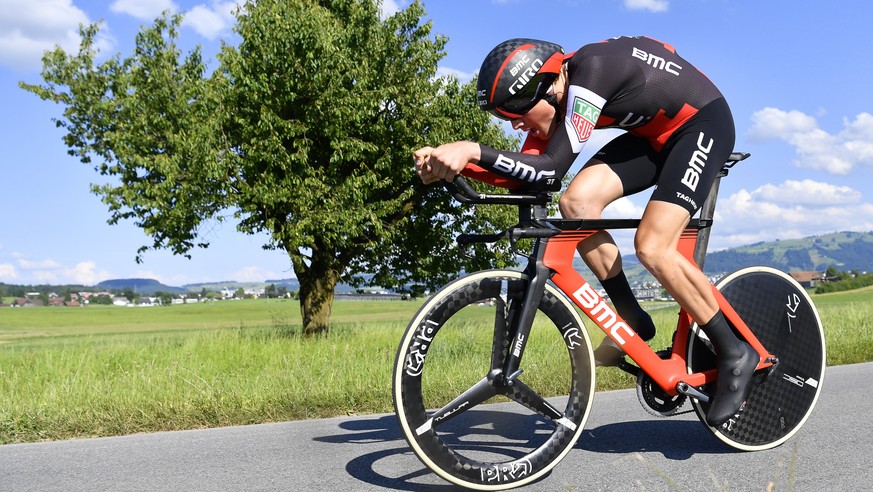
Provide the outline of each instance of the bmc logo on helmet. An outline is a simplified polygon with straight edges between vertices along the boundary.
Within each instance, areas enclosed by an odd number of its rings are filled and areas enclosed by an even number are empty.
[[[518,91],[524,88],[528,83],[536,74],[539,69],[543,66],[544,62],[538,58],[525,68],[529,59],[525,53],[520,61],[510,68],[510,74],[513,76],[520,74],[516,80],[511,85],[509,89],[510,94],[514,95]]]

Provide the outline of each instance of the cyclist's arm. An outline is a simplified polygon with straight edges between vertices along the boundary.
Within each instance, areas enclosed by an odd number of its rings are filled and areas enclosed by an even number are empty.
[[[570,85],[567,96],[567,108],[562,126],[560,124],[540,155],[532,155],[520,152],[501,151],[480,144],[480,166],[499,175],[517,179],[535,187],[544,187],[550,189],[559,189],[562,179],[587,141],[596,125],[599,114],[605,104],[605,99],[592,91],[576,85]]]

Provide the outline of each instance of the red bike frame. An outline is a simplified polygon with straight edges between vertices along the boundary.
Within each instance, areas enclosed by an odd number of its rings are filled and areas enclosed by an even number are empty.
[[[573,267],[573,260],[578,243],[604,229],[564,230],[559,234],[547,240],[543,263],[554,272],[551,280],[608,336],[625,350],[627,355],[669,395],[674,396],[678,394],[677,387],[682,381],[693,387],[715,382],[718,374],[715,369],[700,373],[688,374],[685,356],[689,332],[693,320],[684,309],[680,309],[676,335],[670,359],[661,359],[647,343],[638,337],[632,329],[606,302],[598,293]],[[761,357],[758,369],[773,366],[772,356],[761,343],[717,289],[713,286],[713,292],[726,318],[736,329],[757,351]],[[682,233],[677,250],[697,267],[693,257],[700,229],[696,227],[689,227]]]

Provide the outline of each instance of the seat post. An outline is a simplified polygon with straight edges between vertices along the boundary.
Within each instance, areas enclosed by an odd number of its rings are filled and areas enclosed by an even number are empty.
[[[724,168],[719,172],[711,189],[700,210],[700,227],[694,253],[694,260],[702,271],[703,269],[710,236],[721,178],[728,174],[728,170]]]

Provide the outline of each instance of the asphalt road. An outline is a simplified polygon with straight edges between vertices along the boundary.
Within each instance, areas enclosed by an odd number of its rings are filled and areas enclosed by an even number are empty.
[[[0,446],[0,491],[379,491],[383,490],[446,491],[455,489],[425,469],[407,448],[393,415],[366,416],[44,443]],[[813,415],[795,437],[776,449],[752,453],[734,451],[710,435],[692,413],[668,419],[651,418],[640,406],[632,389],[597,394],[586,432],[576,446],[548,477],[520,491],[647,490],[731,491],[764,491],[773,483],[775,490],[816,491],[820,490],[873,491],[873,425],[870,418],[873,413],[873,363],[828,368],[825,377],[823,391]]]

